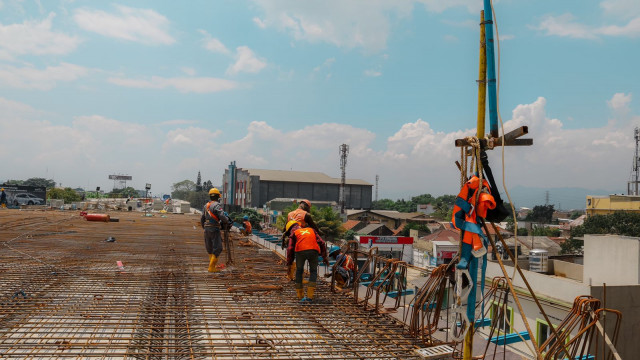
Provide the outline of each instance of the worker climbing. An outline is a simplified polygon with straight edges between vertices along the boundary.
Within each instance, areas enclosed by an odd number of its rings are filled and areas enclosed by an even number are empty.
[[[230,220],[223,210],[219,202],[221,194],[217,188],[211,188],[209,191],[210,201],[204,206],[202,215],[200,220],[201,226],[204,230],[204,237],[206,250],[209,255],[209,263],[208,272],[218,272],[220,271],[216,265],[222,250],[222,242],[221,231],[230,228],[231,224]]]
[[[308,199],[304,199],[300,201],[298,208],[288,213],[287,218],[287,223],[293,220],[299,223],[301,227],[309,227],[313,229],[318,234],[322,234],[315,223],[310,213],[311,209],[311,203]],[[281,248],[287,248],[287,242],[286,244],[287,237],[284,233],[281,240]],[[287,229],[284,229],[285,234]]]
[[[331,274],[335,274],[335,285],[341,288],[346,288],[351,286],[353,282],[354,274],[356,270],[356,265],[351,255],[347,254],[338,246],[332,246],[329,251],[329,257],[334,258],[335,262],[332,268],[332,271],[326,275],[331,276]]]
[[[324,241],[316,231],[310,227],[302,227],[297,221],[288,221],[285,231],[291,235],[287,250],[287,265],[291,268],[295,259],[296,264],[295,281],[296,294],[301,303],[309,303],[313,302],[317,281],[319,256],[321,256],[325,265],[329,265],[326,245]],[[306,297],[304,293],[303,280],[304,267],[307,262],[309,263],[309,273],[310,273]]]
[[[242,234],[246,236],[251,235],[252,229],[252,228],[251,224],[249,220],[249,216],[245,215],[243,217],[243,226],[240,230]]]

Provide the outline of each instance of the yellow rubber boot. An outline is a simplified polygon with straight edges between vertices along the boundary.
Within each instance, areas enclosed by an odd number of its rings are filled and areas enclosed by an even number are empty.
[[[299,290],[297,287],[296,292],[296,293],[298,300],[301,300],[303,298],[304,294],[304,290],[303,288],[299,288]]]
[[[215,255],[210,255],[210,261],[209,265],[208,272],[218,272],[220,271],[216,266],[218,259]]]
[[[314,282],[309,282],[307,290],[307,298],[311,300],[314,298],[315,291],[316,287],[316,283]]]
[[[293,281],[295,280],[296,267],[295,262],[293,264],[289,266],[288,270],[288,274],[287,275],[290,280]]]

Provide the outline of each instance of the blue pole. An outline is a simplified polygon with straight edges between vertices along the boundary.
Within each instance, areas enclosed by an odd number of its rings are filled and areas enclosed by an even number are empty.
[[[498,129],[497,102],[496,80],[495,63],[494,48],[493,25],[491,0],[484,0],[485,26],[487,66],[487,75],[488,93],[489,105],[490,135],[497,138],[499,134]]]

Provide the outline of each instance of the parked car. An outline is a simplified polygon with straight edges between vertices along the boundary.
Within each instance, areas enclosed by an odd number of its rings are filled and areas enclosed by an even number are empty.
[[[14,195],[13,204],[17,206],[20,205],[40,205],[44,204],[44,199],[40,198],[28,193],[22,193]]]

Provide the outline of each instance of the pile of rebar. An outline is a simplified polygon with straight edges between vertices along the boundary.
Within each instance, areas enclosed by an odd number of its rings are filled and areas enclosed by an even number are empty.
[[[421,346],[417,341],[403,334],[403,325],[393,318],[354,306],[347,296],[331,293],[326,283],[319,283],[315,304],[301,305],[296,298],[293,283],[288,280],[277,256],[256,246],[237,246],[241,236],[232,233],[235,260],[233,266],[220,273],[207,273],[208,260],[197,216],[167,214],[148,217],[136,212],[109,213],[120,222],[87,222],[75,212],[2,210],[0,214],[0,359],[331,359],[418,359],[414,351]]]

